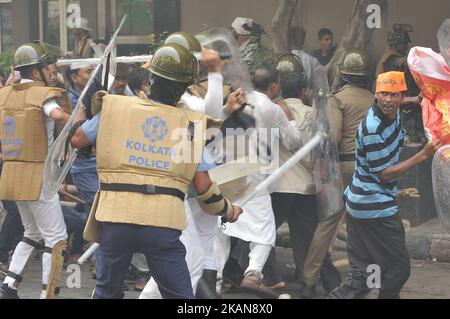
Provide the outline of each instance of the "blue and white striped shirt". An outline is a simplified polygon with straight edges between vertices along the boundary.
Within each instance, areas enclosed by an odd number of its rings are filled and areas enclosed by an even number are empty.
[[[405,131],[401,126],[399,113],[394,121],[389,120],[382,112],[376,102],[369,110],[367,115],[359,125],[356,138],[356,169],[352,181],[345,191],[347,212],[356,218],[362,218],[366,219],[387,217],[396,214],[398,210],[396,201],[397,185],[397,179],[386,184],[380,180],[378,174],[385,169],[398,163],[405,136]]]

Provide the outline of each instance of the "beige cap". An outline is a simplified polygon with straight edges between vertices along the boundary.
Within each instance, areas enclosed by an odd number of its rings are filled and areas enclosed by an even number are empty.
[[[250,29],[252,28],[253,23],[253,19],[250,18],[236,17],[231,26],[238,34],[243,35],[250,35],[251,33]]]

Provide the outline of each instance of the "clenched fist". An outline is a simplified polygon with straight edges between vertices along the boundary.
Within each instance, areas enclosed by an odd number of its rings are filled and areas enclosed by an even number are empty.
[[[226,215],[227,222],[232,223],[236,222],[241,214],[243,213],[243,211],[241,207],[235,205],[231,205],[233,206],[233,210],[231,213]]]

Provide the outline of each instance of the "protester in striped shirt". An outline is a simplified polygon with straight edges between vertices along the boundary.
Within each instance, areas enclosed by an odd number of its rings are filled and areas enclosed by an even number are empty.
[[[404,72],[388,72],[379,75],[377,79],[376,100],[359,126],[356,141],[356,169],[351,183],[345,192],[347,213],[347,225],[348,233],[347,242],[348,256],[352,270],[342,285],[330,293],[330,298],[363,298],[376,286],[380,288],[379,298],[399,298],[401,289],[410,276],[410,259],[406,249],[404,228],[398,210],[396,202],[397,186],[397,179],[413,167],[425,161],[433,156],[440,144],[439,142],[427,144],[422,150],[407,160],[400,162],[400,154],[405,134],[400,122],[399,108],[405,96],[407,89]],[[380,267],[381,282],[369,286],[367,279],[373,271],[373,264]]]

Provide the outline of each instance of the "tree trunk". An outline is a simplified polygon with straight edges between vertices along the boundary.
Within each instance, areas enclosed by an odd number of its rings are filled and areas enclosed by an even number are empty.
[[[289,41],[289,30],[291,23],[292,18],[295,12],[298,0],[280,0],[279,5],[272,21],[272,29],[274,36],[273,40],[274,52],[277,55],[290,52]]]
[[[344,51],[350,48],[355,47],[362,50],[365,50],[367,45],[371,39],[373,30],[375,30],[367,26],[367,20],[371,12],[367,13],[367,7],[371,4],[375,4],[379,6],[383,14],[387,14],[384,11],[387,6],[387,0],[356,0],[355,3],[352,15],[347,26],[346,32],[339,43],[335,54],[326,67],[328,71],[328,77],[333,89],[337,86],[340,76],[335,63],[341,58]]]

